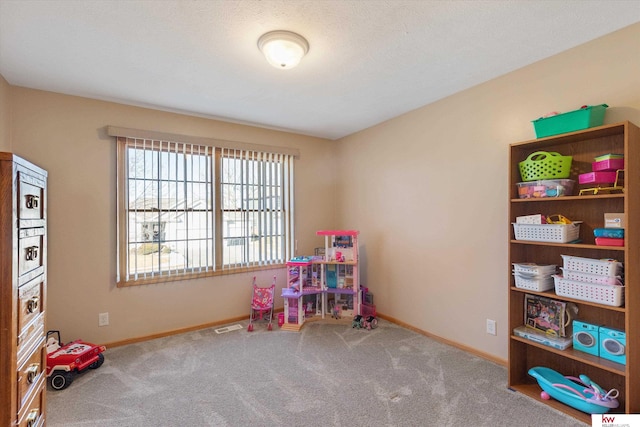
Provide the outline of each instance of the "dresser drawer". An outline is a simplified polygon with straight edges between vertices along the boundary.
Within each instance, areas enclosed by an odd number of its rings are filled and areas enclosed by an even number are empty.
[[[18,427],[40,427],[45,425],[45,387],[46,383],[43,376],[36,384],[35,394],[31,395],[26,405],[21,408],[18,412]]]
[[[18,407],[21,408],[26,404],[33,393],[35,393],[36,385],[40,383],[42,378],[46,380],[46,350],[43,339],[36,347],[31,355],[27,358],[26,362],[19,367],[17,375],[18,381]]]
[[[25,363],[27,359],[31,354],[33,350],[40,341],[45,338],[44,319],[46,313],[40,313],[19,332],[17,346],[17,357],[18,367]]]
[[[44,276],[40,276],[40,277],[19,288],[18,293],[19,306],[18,309],[18,332],[20,336],[29,323],[33,321],[38,315],[44,311]]]
[[[20,277],[20,285],[34,277],[44,272],[44,261],[45,257],[44,250],[44,246],[45,228],[29,228],[19,230],[18,253],[18,274]]]
[[[20,227],[34,227],[43,225],[45,217],[45,181],[37,177],[28,174],[24,172],[18,172],[18,218]]]

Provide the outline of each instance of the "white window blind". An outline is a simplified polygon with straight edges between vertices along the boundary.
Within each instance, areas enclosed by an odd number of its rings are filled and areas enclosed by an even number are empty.
[[[289,155],[221,148],[220,160],[222,235],[222,264],[224,268],[249,267],[284,263],[292,256],[293,216],[293,157]]]
[[[126,138],[121,138],[119,143],[124,145],[120,151],[125,156],[123,164],[124,182],[122,205],[125,212],[122,216],[126,245],[120,245],[123,252],[119,258],[124,264],[122,271],[125,281],[166,277],[207,272],[215,268],[214,232],[215,228],[214,205],[214,177],[213,173],[214,151],[212,147],[164,141]]]
[[[263,266],[284,264],[292,255],[294,238],[293,155],[239,149],[217,148],[211,146],[143,138],[118,137],[118,285],[124,286],[225,273]]]

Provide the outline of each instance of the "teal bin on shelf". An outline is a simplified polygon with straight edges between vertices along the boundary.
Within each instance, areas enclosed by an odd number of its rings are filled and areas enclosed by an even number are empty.
[[[604,120],[605,111],[608,106],[609,105],[605,104],[584,107],[580,109],[548,117],[532,120],[537,138],[545,137],[580,130],[602,125]]]

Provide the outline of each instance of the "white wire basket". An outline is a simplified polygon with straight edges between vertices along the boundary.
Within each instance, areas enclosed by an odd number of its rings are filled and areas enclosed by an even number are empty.
[[[552,276],[531,276],[519,274],[514,272],[515,286],[517,288],[540,292],[552,289],[554,288],[554,281]]]
[[[558,243],[566,243],[578,240],[580,227],[580,222],[575,222],[571,224],[521,224],[513,223],[515,238],[517,240],[534,241]]]
[[[612,285],[623,285],[622,280],[620,276],[613,276],[598,274],[593,274],[570,270],[564,268],[560,268],[563,272],[562,276],[568,280],[591,283],[599,284]]]
[[[561,255],[565,264],[563,264],[564,269],[576,272],[609,276],[617,276],[622,268],[622,263],[614,260],[606,259],[599,259],[585,258],[565,255]]]
[[[556,273],[557,265],[540,265],[533,263],[513,263],[514,273],[518,273],[538,275],[550,275]]]
[[[610,306],[621,306],[624,302],[624,286],[598,284],[574,281],[565,279],[561,276],[554,275],[555,287],[555,291],[558,296],[562,296],[580,300],[592,302]]]

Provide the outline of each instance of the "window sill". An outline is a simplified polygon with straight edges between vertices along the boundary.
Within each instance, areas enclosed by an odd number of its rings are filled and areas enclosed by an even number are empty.
[[[286,264],[282,263],[283,264],[275,264],[251,267],[238,268],[188,274],[172,275],[170,276],[166,275],[144,278],[140,278],[136,280],[117,281],[115,285],[119,288],[139,286],[162,283],[175,282],[208,277],[223,276],[227,275],[278,269],[282,269],[286,267]]]

